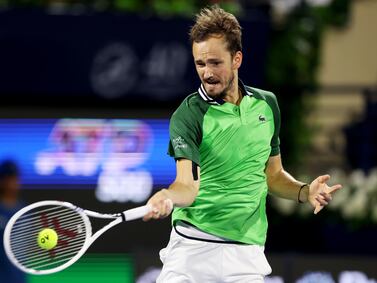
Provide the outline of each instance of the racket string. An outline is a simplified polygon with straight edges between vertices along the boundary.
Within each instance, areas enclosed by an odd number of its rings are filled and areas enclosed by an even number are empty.
[[[22,254],[20,254],[16,256],[18,261],[21,261],[26,258],[29,259],[35,258],[35,257],[39,256],[43,256],[50,252],[54,254],[59,253],[62,251],[64,251],[72,247],[72,249],[76,247],[78,243],[81,244],[85,241],[81,239],[68,244],[70,245],[68,246],[64,246],[61,248],[56,248],[49,250],[42,250],[41,252],[41,248],[35,248],[31,250],[26,253]]]
[[[60,257],[64,256],[69,253],[77,253],[81,248],[84,241],[78,241],[75,243],[73,243],[69,245],[69,247],[62,248],[62,249],[46,251],[43,251],[43,253],[37,254],[33,256],[29,256],[17,257],[18,261],[22,264],[29,265],[29,266],[34,264],[32,263],[38,262],[38,260],[46,261],[51,261],[52,259],[54,260]],[[52,256],[51,253],[56,254],[58,254]]]
[[[39,207],[24,214],[15,222],[10,233],[10,247],[15,258],[19,263],[29,269],[33,269],[39,271],[52,268],[57,267],[69,261],[80,252],[86,241],[87,235],[87,228],[82,216],[78,210],[60,206],[50,206],[48,207]],[[38,236],[40,231],[45,228],[51,228],[55,230],[58,236],[57,246],[50,250],[42,249],[38,244]]]
[[[37,253],[35,252],[39,250],[36,250],[32,253],[26,254],[22,256],[18,256],[17,258],[20,262],[24,260],[23,259],[27,258],[28,260],[31,259],[39,257],[44,257],[48,255],[48,256],[52,258],[55,256],[50,256],[56,254],[57,254],[70,248],[72,248],[72,250],[79,245],[84,241],[80,240],[79,240],[75,242],[70,244],[70,245],[59,249],[45,250]]]
[[[21,216],[20,217],[17,221],[17,223],[21,223],[28,220],[28,218],[32,217],[34,215],[38,214],[38,219],[41,214],[45,214],[52,215],[55,213],[50,211],[55,210],[64,210],[72,213],[78,214],[76,211],[71,209],[67,207],[57,206],[55,206],[48,209],[44,209],[38,210],[34,212],[25,214]]]
[[[29,250],[32,246],[37,247],[40,249],[41,248],[37,245],[37,241],[38,233],[36,233],[35,232],[34,237],[29,237],[29,239],[28,240],[24,239],[24,242],[19,242],[16,244],[12,245],[12,249],[13,253],[17,256],[19,254]],[[58,239],[58,246],[59,244],[59,240],[61,244],[61,242],[64,241],[64,237],[60,237],[60,239]],[[75,226],[70,227],[70,229],[76,228],[75,227]],[[68,240],[71,238],[66,237],[66,240]]]
[[[41,270],[50,269],[59,266],[67,262],[73,258],[73,257],[76,253],[72,256],[71,256],[67,259],[63,259],[55,261],[52,263],[40,265],[39,266],[29,267],[37,270]],[[45,267],[49,267],[50,268],[45,268]]]
[[[42,224],[40,225],[39,225],[31,227],[32,225],[27,226],[29,227],[22,227],[22,229],[17,229],[20,227],[16,226],[15,227],[15,231],[11,233],[11,240],[15,241],[19,241],[17,240],[22,239],[24,240],[28,237],[25,237],[25,233],[26,231],[30,233],[30,231],[32,229],[39,233],[43,228],[46,228],[46,226]],[[64,221],[64,225],[71,223],[69,222],[79,221],[77,225],[81,224],[81,217],[76,215],[72,216],[70,216],[66,215],[68,216],[58,218],[59,222]],[[32,234],[34,231],[31,232]]]
[[[54,219],[58,217],[56,216],[62,217],[67,215],[76,216],[81,218],[81,216],[80,215],[76,213],[73,215],[72,214],[73,211],[67,210],[62,211],[64,212],[59,211],[49,214],[41,213],[38,217],[34,217],[31,219],[23,219],[23,221],[17,221],[15,224],[14,230],[23,228],[24,227],[29,227],[31,224],[36,223],[41,223],[41,221],[46,221],[46,216],[48,222],[48,219]],[[12,233],[14,233],[13,230]]]

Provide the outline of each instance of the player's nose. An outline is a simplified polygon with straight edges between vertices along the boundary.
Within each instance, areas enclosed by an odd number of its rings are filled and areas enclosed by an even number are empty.
[[[207,67],[206,67],[204,71],[203,77],[205,81],[206,80],[213,78],[214,75],[211,69]]]

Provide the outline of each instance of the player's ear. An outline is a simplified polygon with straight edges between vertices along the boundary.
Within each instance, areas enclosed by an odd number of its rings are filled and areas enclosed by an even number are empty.
[[[233,69],[237,69],[240,68],[240,67],[242,63],[243,55],[241,51],[238,51],[234,54],[233,59]]]

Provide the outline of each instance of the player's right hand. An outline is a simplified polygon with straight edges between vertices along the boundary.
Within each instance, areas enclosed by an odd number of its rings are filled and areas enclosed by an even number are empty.
[[[162,189],[151,197],[147,203],[152,209],[151,210],[148,214],[143,217],[143,221],[147,221],[153,218],[154,219],[161,219],[166,217],[169,216],[173,209],[173,203],[171,199],[169,197],[169,193],[167,189]]]

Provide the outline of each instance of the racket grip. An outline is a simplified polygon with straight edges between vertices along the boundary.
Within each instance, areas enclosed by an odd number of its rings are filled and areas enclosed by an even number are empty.
[[[142,218],[152,210],[151,206],[147,205],[145,205],[143,206],[131,209],[128,210],[123,212],[123,213],[125,217],[125,221],[130,221],[136,219]]]

